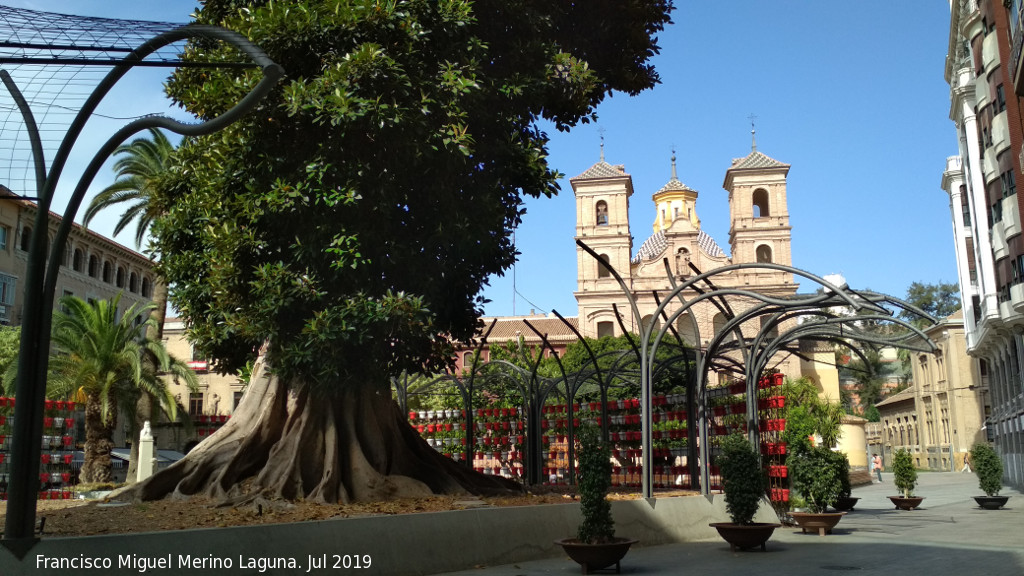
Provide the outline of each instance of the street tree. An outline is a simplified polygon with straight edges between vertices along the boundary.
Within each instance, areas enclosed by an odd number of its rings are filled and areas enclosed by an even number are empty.
[[[146,500],[172,494],[202,494],[232,502],[265,496],[331,502],[434,493],[482,492],[508,489],[509,483],[480,475],[437,454],[407,425],[388,392],[389,377],[402,373],[439,373],[450,367],[451,339],[468,341],[476,330],[488,276],[508,270],[516,257],[510,234],[524,214],[524,198],[555,195],[559,173],[547,163],[548,138],[541,121],[561,131],[594,119],[596,106],[615,90],[634,95],[659,81],[649,59],[658,52],[655,35],[670,22],[671,0],[531,1],[306,1],[250,2],[207,0],[197,14],[198,21],[232,28],[253,40],[287,71],[287,80],[250,115],[217,135],[188,141],[178,149],[184,171],[165,191],[176,200],[153,227],[164,276],[175,288],[172,297],[198,347],[224,372],[233,372],[260,351],[247,392],[229,422],[177,464],[138,487],[136,495]],[[183,68],[169,81],[169,95],[201,119],[219,114],[243,95],[257,76],[246,70]],[[188,59],[220,61],[230,56],[215,46],[194,43],[187,51]]]

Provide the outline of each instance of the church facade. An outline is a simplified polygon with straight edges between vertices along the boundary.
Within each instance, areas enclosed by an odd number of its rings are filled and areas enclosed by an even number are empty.
[[[747,156],[734,160],[725,173],[723,187],[727,191],[730,209],[729,254],[702,228],[697,206],[698,192],[678,179],[673,155],[671,179],[651,196],[654,218],[651,235],[642,243],[634,256],[629,207],[634,191],[632,178],[623,167],[600,161],[570,180],[576,199],[576,237],[599,255],[601,262],[577,246],[578,274],[575,294],[578,304],[578,328],[584,336],[595,338],[624,332],[616,315],[616,308],[627,332],[640,332],[626,297],[604,261],[621,276],[637,303],[643,322],[660,326],[664,319],[653,317],[659,301],[665,301],[671,290],[670,274],[678,284],[696,275],[735,264],[768,263],[791,265],[791,229],[787,204],[787,178],[790,166],[758,151],[755,143]],[[794,296],[798,286],[791,273],[779,270],[738,268],[713,276],[714,285],[720,288],[735,288],[777,297]],[[726,322],[724,314],[709,303],[698,303],[674,322],[679,335],[690,344],[704,347]],[[799,360],[782,353],[776,364],[769,365],[789,375],[800,375]],[[742,325],[744,336],[752,337],[761,329],[760,325]],[[730,300],[730,305],[754,305],[756,300],[742,297]],[[691,288],[682,293],[687,302],[699,294]]]

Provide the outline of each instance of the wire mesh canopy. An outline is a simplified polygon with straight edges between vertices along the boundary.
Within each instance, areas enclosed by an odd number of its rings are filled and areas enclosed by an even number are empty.
[[[91,17],[44,12],[0,5],[0,69],[8,73],[32,109],[46,158],[50,157],[60,144],[67,129],[95,88],[114,66],[118,65],[137,48],[158,35],[180,28],[187,23],[161,22]],[[23,119],[10,92],[0,87],[0,184],[21,195],[35,196],[36,187],[33,174],[33,160]],[[161,47],[132,66],[173,68],[185,66],[252,67],[254,63],[240,55],[238,61],[214,64],[186,62],[181,58],[187,41],[183,40]],[[129,121],[150,113],[165,113],[167,108],[136,113],[104,110],[93,113],[93,117]]]
[[[0,62],[6,69],[8,64],[77,64],[81,65],[116,64],[123,56],[154,36],[180,26],[184,23],[172,23],[87,17],[0,6]],[[179,51],[171,49],[151,57],[143,65],[175,66],[180,64]]]

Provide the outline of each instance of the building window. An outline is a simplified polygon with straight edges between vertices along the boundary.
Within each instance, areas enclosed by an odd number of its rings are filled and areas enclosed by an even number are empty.
[[[754,191],[752,198],[753,210],[753,218],[759,218],[771,216],[770,215],[768,193],[765,189],[758,189]]]
[[[152,295],[152,285],[149,279],[144,277],[142,280],[141,290],[141,294],[143,297],[150,298]]]
[[[602,200],[603,201],[598,201],[595,207],[596,211],[596,225],[601,226],[608,225],[609,223],[608,207],[606,202]]]
[[[99,262],[98,258],[94,255],[90,255],[89,259],[88,272],[88,276],[94,278],[98,278],[99,274]]]
[[[84,257],[83,252],[79,249],[75,249],[73,253],[72,262],[72,267],[74,271],[79,272],[83,272],[83,263]]]
[[[756,261],[759,263],[772,263],[772,252],[771,248],[767,245],[759,245],[756,250]]]
[[[118,266],[116,273],[116,287],[121,288],[125,288],[125,283],[126,277],[125,270],[122,266]]]
[[[1005,172],[1000,175],[1000,180],[1003,198],[1011,196],[1016,193],[1015,182],[1015,177],[1012,169],[1006,172]]]
[[[606,254],[601,254],[598,264],[598,278],[607,278],[611,277],[610,267],[609,269],[610,257]]]
[[[10,323],[16,292],[16,278],[0,272],[0,323],[6,324]]]
[[[21,238],[20,238],[19,249],[26,252],[30,250],[32,231],[31,227],[26,226],[22,228]]]
[[[239,391],[235,391],[233,394],[233,399],[232,414],[236,410],[243,396],[243,392]]]
[[[995,107],[996,105],[995,113],[997,114],[1002,112],[1006,109],[1006,104],[1004,90],[1003,85],[999,84],[996,88],[996,98]]]
[[[129,276],[129,292],[134,293],[138,293],[138,277],[135,272],[131,272]]]
[[[7,250],[8,243],[8,239],[10,228],[6,226],[0,226],[0,250]]]
[[[597,334],[598,338],[609,337],[614,336],[614,323],[610,321],[597,322]]]
[[[963,219],[963,223],[965,227],[970,227],[972,226],[970,209],[968,200],[965,194],[961,194],[961,206]]]
[[[198,416],[202,414],[203,410],[203,406],[204,394],[200,392],[198,393],[190,393],[189,398],[189,416]]]
[[[107,283],[113,283],[113,267],[110,261],[105,261],[103,265],[102,280]]]

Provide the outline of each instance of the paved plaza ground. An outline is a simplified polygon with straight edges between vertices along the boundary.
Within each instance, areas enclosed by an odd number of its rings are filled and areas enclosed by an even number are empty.
[[[1003,490],[1011,498],[1006,508],[996,512],[979,509],[970,496],[981,495],[975,474],[920,473],[917,495],[926,497],[920,510],[896,511],[886,496],[897,495],[890,474],[883,474],[883,483],[857,487],[853,495],[861,498],[855,510],[845,517],[831,535],[804,534],[797,528],[783,527],[776,531],[765,552],[757,551],[731,552],[729,546],[722,540],[635,548],[624,558],[622,574],[689,574],[715,576],[793,576],[847,573],[884,574],[911,574],[927,576],[1024,576],[1024,495],[1015,490]],[[521,576],[580,573],[579,566],[565,557],[450,573],[449,576]]]

